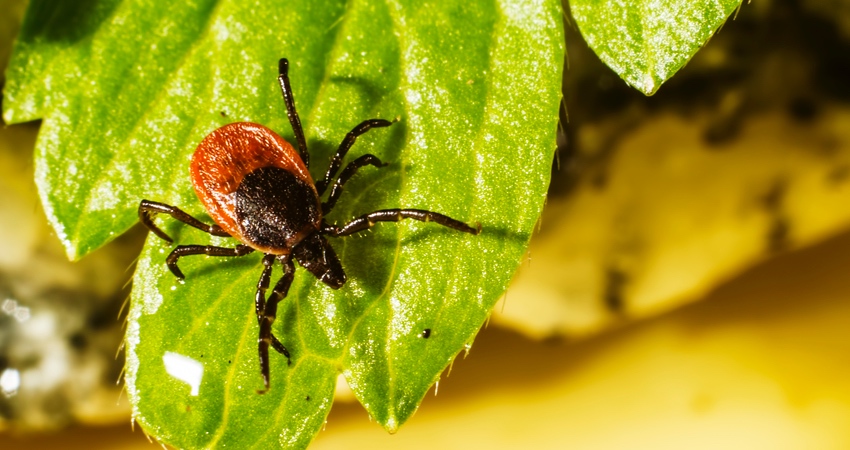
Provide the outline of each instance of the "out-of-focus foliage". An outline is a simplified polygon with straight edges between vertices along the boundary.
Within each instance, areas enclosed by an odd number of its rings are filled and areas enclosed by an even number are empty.
[[[630,85],[647,95],[651,95],[689,61],[740,4],[742,0],[642,0],[630,1],[608,0],[571,0],[570,5],[571,11],[587,43],[605,63]]]

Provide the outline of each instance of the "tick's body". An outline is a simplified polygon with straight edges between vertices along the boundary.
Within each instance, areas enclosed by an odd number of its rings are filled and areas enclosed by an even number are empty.
[[[214,131],[203,140],[194,153],[191,164],[192,181],[197,195],[214,221],[231,236],[260,252],[278,255],[289,254],[292,248],[305,237],[320,230],[322,218],[320,199],[309,172],[294,148],[271,130],[261,125],[243,122],[226,125]]]
[[[214,256],[241,256],[257,251],[264,253],[263,268],[255,296],[255,308],[259,326],[258,348],[265,391],[269,388],[269,345],[289,359],[289,352],[271,332],[278,304],[287,294],[294,276],[293,259],[328,286],[337,289],[344,285],[346,277],[340,262],[325,236],[337,237],[350,235],[369,228],[378,222],[410,218],[425,222],[431,221],[462,232],[478,234],[480,230],[444,215],[425,210],[405,209],[380,210],[362,216],[341,227],[327,224],[324,219],[341,195],[343,186],[363,165],[382,167],[381,161],[370,153],[350,162],[336,179],[343,159],[358,136],[373,128],[390,126],[391,122],[380,119],[366,120],[349,132],[332,159],[324,179],[314,183],[308,170],[309,160],[306,143],[289,84],[287,59],[281,59],[279,79],[289,117],[298,145],[298,151],[270,129],[254,123],[233,123],[215,130],[203,140],[194,153],[190,168],[196,194],[217,225],[207,225],[176,207],[143,199],[139,207],[140,220],[153,232],[170,243],[172,239],[153,223],[153,214],[165,213],[187,224],[216,236],[233,237],[242,243],[233,248],[196,245],[178,245],[166,259],[169,269],[179,278],[185,278],[177,265],[179,257],[198,254]],[[284,273],[266,300],[274,260],[280,261],[284,268]],[[321,198],[328,186],[332,186],[328,199],[322,203]]]

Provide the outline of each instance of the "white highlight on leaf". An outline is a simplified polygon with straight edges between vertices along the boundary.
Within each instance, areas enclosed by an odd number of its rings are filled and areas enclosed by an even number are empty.
[[[198,396],[204,368],[202,363],[189,357],[173,352],[167,351],[163,356],[163,361],[167,373],[175,378],[188,384],[191,387],[190,396]]]

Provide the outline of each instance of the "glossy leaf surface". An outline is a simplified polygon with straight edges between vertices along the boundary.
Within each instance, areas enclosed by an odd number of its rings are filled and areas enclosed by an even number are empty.
[[[741,0],[639,0],[633,1],[611,0],[570,0],[570,10],[584,38],[600,59],[629,84],[647,95],[655,93],[660,86],[682,68],[736,9],[741,4]]]
[[[371,131],[358,140],[348,159],[371,152],[390,165],[382,169],[364,168],[350,183],[328,221],[342,223],[371,210],[397,207],[428,208],[484,227],[481,235],[473,236],[423,223],[381,224],[363,235],[332,241],[350,280],[340,291],[331,290],[299,267],[289,296],[281,305],[274,331],[293,354],[291,367],[280,355],[272,354],[272,391],[261,396],[253,297],[261,269],[260,255],[232,258],[186,257],[179,262],[187,281],[179,284],[163,264],[171,246],[151,235],[138,262],[127,332],[127,386],[137,419],[151,436],[179,448],[305,446],[320,429],[331,406],[336,376],[341,372],[374,419],[392,432],[412,415],[425,393],[458,352],[472,340],[519,263],[545,199],[555,142],[563,52],[560,4],[554,1],[334,2],[211,2],[110,1],[60,4],[33,0],[8,73],[3,117],[12,122],[44,118],[37,150],[37,183],[49,217],[72,257],[82,256],[135,224],[137,203],[143,198],[173,204],[209,222],[190,186],[188,164],[191,153],[206,134],[227,122],[260,122],[293,141],[276,78],[278,57],[287,56],[296,101],[311,149],[313,177],[319,178],[336,146],[353,126],[366,118],[399,118],[393,127]],[[236,245],[232,239],[214,238],[161,216],[157,220],[179,244]]]

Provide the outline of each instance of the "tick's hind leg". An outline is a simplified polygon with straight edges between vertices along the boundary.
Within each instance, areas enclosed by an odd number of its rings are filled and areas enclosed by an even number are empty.
[[[373,128],[387,127],[394,123],[383,119],[370,119],[362,122],[352,129],[343,140],[336,153],[332,158],[324,179],[321,180],[316,183],[316,188],[319,195],[323,195],[325,191],[332,181],[340,167],[345,156],[355,142],[357,137],[365,133]]]
[[[174,240],[153,223],[153,217],[159,213],[164,213],[170,215],[175,219],[212,235],[223,237],[229,237],[231,236],[217,225],[208,225],[193,217],[187,213],[176,207],[162,203],[146,200],[142,200],[138,209],[138,213],[140,220],[145,226],[159,237],[172,244]]]
[[[343,226],[339,227],[332,225],[325,225],[322,231],[323,234],[334,236],[347,236],[370,228],[378,222],[397,222],[407,218],[417,220],[423,222],[433,222],[443,226],[463,232],[476,235],[480,233],[481,229],[480,223],[477,227],[472,227],[463,222],[452,218],[445,215],[426,210],[408,209],[390,209],[386,210],[381,210],[366,214],[355,219]]]
[[[278,351],[286,356],[289,363],[291,357],[285,347],[272,335],[271,328],[276,318],[278,303],[286,297],[294,277],[294,265],[289,254],[280,256],[266,255],[263,260],[265,266],[258,285],[257,300],[257,310],[262,305],[262,317],[258,315],[259,327],[258,352],[260,359],[261,372],[265,389],[256,391],[262,394],[269,390],[270,382],[269,354],[268,349],[270,345]],[[268,286],[273,260],[277,259],[283,264],[284,274],[277,283],[267,301],[259,299],[263,295]]]
[[[322,204],[322,212],[324,216],[329,213],[342,193],[342,189],[345,183],[362,167],[369,165],[376,167],[382,167],[386,165],[380,161],[377,157],[371,154],[367,154],[358,158],[347,165],[331,188],[331,192],[327,201]]]
[[[183,245],[175,248],[166,259],[167,266],[176,277],[182,280],[185,276],[177,265],[178,259],[184,256],[202,254],[210,256],[225,257],[243,256],[253,252],[253,248],[243,245],[238,245],[234,248],[229,248],[212,246],[192,245]]]

